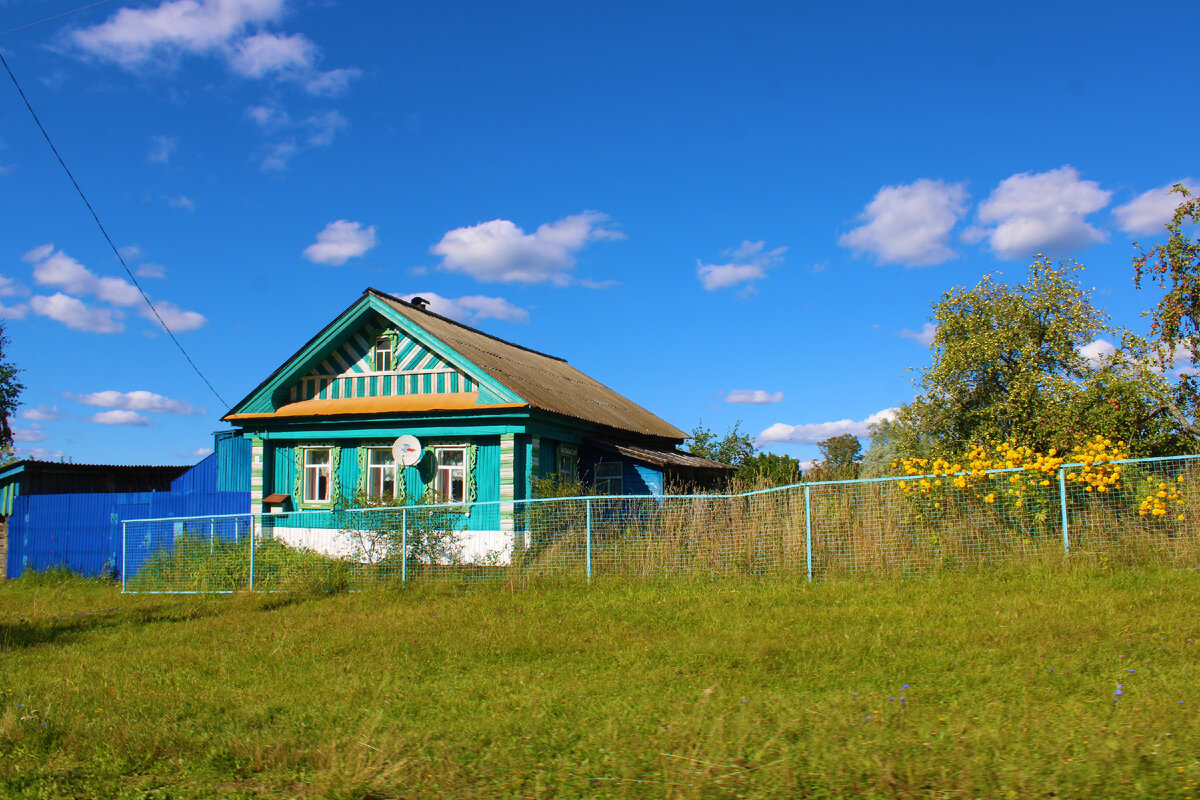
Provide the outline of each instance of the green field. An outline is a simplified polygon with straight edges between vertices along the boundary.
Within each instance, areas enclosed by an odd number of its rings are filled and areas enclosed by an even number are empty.
[[[0,797],[447,797],[1124,797],[1191,798],[1200,778],[1200,622],[1197,573],[1130,571],[797,584],[738,581],[481,591],[465,594],[423,589],[338,595],[124,596],[110,584],[67,578],[9,581],[0,593]]]

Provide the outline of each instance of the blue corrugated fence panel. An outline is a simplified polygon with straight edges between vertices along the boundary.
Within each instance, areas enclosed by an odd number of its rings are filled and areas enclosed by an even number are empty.
[[[189,517],[225,514],[249,513],[250,492],[211,492],[203,493],[143,492],[26,496],[17,498],[9,522],[8,578],[18,577],[27,569],[41,571],[62,566],[87,577],[118,577],[126,567],[122,562],[122,522],[126,520],[165,517]],[[231,530],[230,537],[239,535]]]
[[[172,493],[211,493],[217,490],[218,458],[215,451],[170,483]]]
[[[216,492],[250,492],[252,442],[233,431],[217,433],[215,444],[217,461]]]

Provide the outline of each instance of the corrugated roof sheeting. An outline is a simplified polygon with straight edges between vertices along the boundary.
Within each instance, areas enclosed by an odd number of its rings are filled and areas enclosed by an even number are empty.
[[[686,438],[686,434],[640,406],[561,360],[499,339],[430,312],[421,310],[402,300],[375,290],[370,291],[407,319],[426,330],[535,407],[611,428],[680,441]]]
[[[730,465],[715,461],[672,449],[658,449],[602,440],[592,440],[588,443],[599,448],[612,450],[633,459],[659,466],[672,466],[696,469],[710,469],[731,470],[736,469]]]

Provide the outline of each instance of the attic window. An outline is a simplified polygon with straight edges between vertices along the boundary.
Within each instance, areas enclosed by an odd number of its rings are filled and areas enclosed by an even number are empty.
[[[392,339],[386,336],[381,336],[376,340],[374,351],[374,370],[377,372],[386,372],[392,370]]]

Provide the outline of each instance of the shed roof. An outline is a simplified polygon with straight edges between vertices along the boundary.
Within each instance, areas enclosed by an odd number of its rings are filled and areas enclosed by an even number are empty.
[[[678,467],[707,470],[735,470],[733,466],[674,449],[660,448],[652,448],[623,442],[596,440],[591,443],[599,447],[616,452],[639,461],[661,467]]]
[[[533,407],[615,429],[680,441],[688,437],[685,433],[644,408],[571,366],[563,359],[535,351],[482,332],[375,289],[368,289],[366,293],[374,295],[406,319],[426,330],[529,403]]]

